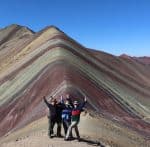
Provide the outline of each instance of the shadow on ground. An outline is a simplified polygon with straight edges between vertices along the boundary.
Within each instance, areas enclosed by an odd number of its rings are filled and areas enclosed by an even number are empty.
[[[82,139],[81,137],[80,142],[84,142],[90,145],[101,147],[106,147],[99,142],[100,141],[95,141],[83,138]]]
[[[91,140],[87,138],[80,138],[80,141],[78,142],[83,142],[88,144],[89,145],[101,147],[105,147],[106,146],[102,145],[102,143],[98,141]],[[72,141],[77,140],[77,138],[73,138],[75,137],[71,138],[67,141]],[[56,137],[57,139],[57,136],[55,135],[51,137],[54,138]],[[61,138],[64,138],[64,136],[60,136],[62,137],[58,137]]]

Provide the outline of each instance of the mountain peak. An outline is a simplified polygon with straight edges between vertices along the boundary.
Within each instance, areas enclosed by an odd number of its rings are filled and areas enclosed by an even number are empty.
[[[57,27],[55,25],[51,25],[49,26],[48,27],[48,28],[52,28],[57,30],[61,32],[64,32],[62,31]]]
[[[1,29],[0,32],[0,46],[1,46],[0,48],[3,48],[3,50],[6,46],[13,47],[14,44],[15,46],[16,42],[17,42],[21,39],[25,39],[24,42],[28,37],[28,39],[32,37],[33,36],[35,32],[28,28],[27,27],[16,24],[12,24],[6,27]],[[8,44],[10,43],[11,45]]]
[[[8,31],[7,30],[19,29],[23,29],[30,32],[30,33],[34,34],[35,32],[29,28],[25,26],[23,26],[16,24],[12,24],[10,25],[9,25],[5,27],[0,29],[0,31],[6,31],[4,30]]]
[[[49,25],[51,26],[46,26],[45,28],[40,31],[41,32],[42,30],[42,32],[50,30],[49,31],[51,32],[60,34],[59,33],[61,34],[65,34],[63,31],[54,25]]]
[[[126,54],[122,54],[118,57],[121,57],[127,59],[131,59],[131,56],[130,56]]]

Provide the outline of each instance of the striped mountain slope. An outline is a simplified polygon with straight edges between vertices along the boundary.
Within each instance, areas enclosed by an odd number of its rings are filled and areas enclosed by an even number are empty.
[[[57,98],[67,93],[71,94],[73,98],[82,101],[83,96],[86,95],[88,99],[87,108],[100,114],[107,118],[122,125],[130,128],[147,137],[150,135],[150,98],[150,65],[138,62],[138,61],[132,58],[117,57],[103,52],[86,48],[75,41],[57,28],[52,26],[46,28],[37,33],[35,33],[27,28],[16,25],[13,25],[0,30],[0,108],[0,137],[9,132],[22,127],[31,122],[40,118],[45,115],[45,106],[42,100],[42,96],[45,95],[48,97],[52,95]]]

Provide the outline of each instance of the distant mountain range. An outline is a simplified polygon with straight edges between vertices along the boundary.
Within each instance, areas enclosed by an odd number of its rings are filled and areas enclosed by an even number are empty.
[[[129,58],[135,59],[135,60],[147,65],[149,65],[150,63],[150,57],[145,56],[141,57],[132,57],[125,54],[123,54],[119,56],[125,58],[131,59]]]

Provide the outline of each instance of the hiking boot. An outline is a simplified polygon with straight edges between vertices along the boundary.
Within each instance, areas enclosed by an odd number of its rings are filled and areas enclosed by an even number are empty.
[[[73,138],[73,137],[72,133],[69,138]]]
[[[64,137],[60,134],[58,135],[56,136],[60,138]]]
[[[51,135],[49,135],[49,138],[53,138],[53,136]]]
[[[81,140],[81,138],[79,137],[77,139],[79,143]]]
[[[70,141],[72,139],[68,138],[64,138],[64,141]]]
[[[68,138],[64,138],[64,141],[69,141],[69,139]]]
[[[78,142],[81,142],[81,139],[78,139]]]

